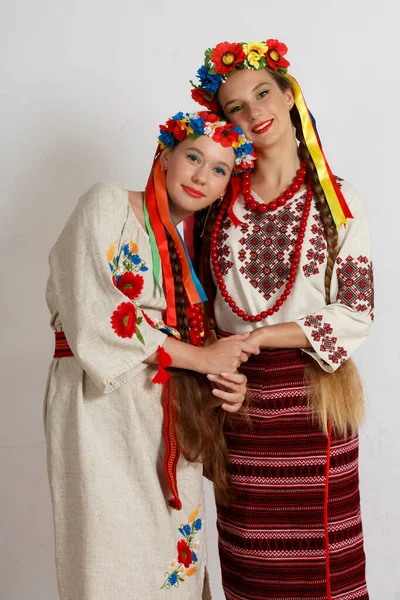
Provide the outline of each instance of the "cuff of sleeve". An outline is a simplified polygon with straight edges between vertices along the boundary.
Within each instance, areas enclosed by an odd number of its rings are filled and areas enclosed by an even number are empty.
[[[322,315],[314,314],[297,320],[296,322],[300,327],[312,346],[312,349],[304,347],[303,351],[316,360],[323,370],[331,373],[338,369],[340,365],[344,363],[347,357],[347,352],[342,346],[338,345],[338,339],[334,335],[333,329],[330,324],[325,322]]]

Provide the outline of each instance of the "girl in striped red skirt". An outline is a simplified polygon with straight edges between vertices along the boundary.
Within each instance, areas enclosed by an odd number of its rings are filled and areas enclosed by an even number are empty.
[[[254,143],[258,156],[255,172],[241,176],[241,194],[237,202],[228,195],[219,205],[197,215],[194,236],[205,283],[214,284],[214,316],[220,336],[251,331],[251,339],[263,349],[259,356],[253,356],[240,370],[247,375],[251,399],[247,419],[236,415],[226,426],[232,496],[230,506],[218,505],[219,546],[225,595],[228,600],[260,600],[273,599],[366,600],[365,561],[359,497],[357,428],[363,416],[362,389],[351,357],[367,336],[373,319],[373,280],[366,212],[360,195],[350,184],[333,175],[323,153],[313,117],[308,109],[297,81],[287,72],[286,45],[270,38],[264,42],[234,43],[224,42],[207,51],[192,94],[199,103],[224,113]]]

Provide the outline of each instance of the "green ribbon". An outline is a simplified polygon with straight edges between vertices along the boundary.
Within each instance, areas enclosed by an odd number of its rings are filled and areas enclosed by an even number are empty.
[[[146,228],[149,238],[152,256],[153,266],[153,277],[155,286],[158,290],[161,297],[162,293],[162,289],[159,282],[161,269],[161,263],[160,256],[154,233],[152,229],[148,212],[146,204],[146,197],[144,193],[144,200],[143,205],[144,217]]]

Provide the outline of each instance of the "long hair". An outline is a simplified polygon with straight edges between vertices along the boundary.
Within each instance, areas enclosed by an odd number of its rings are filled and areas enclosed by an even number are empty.
[[[170,369],[171,375],[172,394],[176,415],[176,434],[180,449],[184,457],[191,462],[203,462],[205,475],[213,481],[216,498],[219,504],[228,504],[230,499],[229,486],[227,472],[227,463],[228,455],[226,442],[223,432],[224,411],[216,404],[218,399],[212,394],[213,386],[206,376],[193,371],[177,369]],[[165,228],[168,243],[168,247],[174,280],[175,297],[178,328],[183,342],[190,343],[189,334],[189,325],[186,310],[187,306],[180,265],[175,245],[171,236]]]

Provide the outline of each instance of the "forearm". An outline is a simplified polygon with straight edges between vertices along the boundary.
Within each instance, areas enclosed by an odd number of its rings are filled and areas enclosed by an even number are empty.
[[[202,348],[197,347],[189,344],[184,343],[172,337],[167,337],[163,345],[163,347],[172,359],[172,366],[182,369],[193,370],[198,372],[205,373],[203,352]],[[158,364],[158,352],[156,351],[143,362],[149,364]]]
[[[261,347],[280,348],[310,348],[311,346],[309,341],[298,324],[294,322],[289,322],[257,328],[250,333],[250,340]]]

